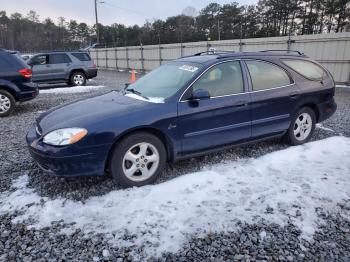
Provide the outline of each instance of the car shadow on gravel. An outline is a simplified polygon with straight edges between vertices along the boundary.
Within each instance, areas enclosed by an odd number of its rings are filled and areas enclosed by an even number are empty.
[[[42,171],[33,163],[32,167],[29,172],[29,182],[28,186],[35,189],[39,195],[43,197],[56,198],[61,197],[78,201],[83,201],[91,197],[104,195],[112,191],[123,189],[113,180],[109,174],[101,176],[66,178],[61,178],[47,175]],[[200,171],[202,168],[222,163],[233,161],[244,158],[256,158],[275,151],[284,149],[289,146],[283,143],[279,139],[275,139],[264,142],[239,147],[185,160],[180,161],[174,164],[168,164],[165,170],[159,178],[154,184],[162,183],[183,175]],[[336,134],[330,131],[320,129],[316,129],[314,134],[313,141],[327,138]]]

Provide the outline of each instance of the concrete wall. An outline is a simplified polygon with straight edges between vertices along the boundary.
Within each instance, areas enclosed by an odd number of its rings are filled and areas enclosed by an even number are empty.
[[[229,40],[178,44],[157,45],[124,47],[90,50],[92,57],[100,68],[125,69],[132,69],[150,71],[162,64],[182,56],[191,55],[199,52],[206,51],[211,47],[217,50],[228,51],[249,51],[272,50],[280,49],[283,50],[288,50],[288,37],[275,37],[269,38],[242,39],[242,45],[239,40]],[[291,50],[297,50],[302,52],[323,64],[333,75],[337,82],[350,83],[350,32],[345,33],[339,33],[312,35],[292,36]]]

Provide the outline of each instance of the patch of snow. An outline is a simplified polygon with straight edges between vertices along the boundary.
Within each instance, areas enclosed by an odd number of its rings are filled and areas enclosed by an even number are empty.
[[[145,98],[136,94],[130,93],[126,94],[125,95],[125,96],[129,96],[128,97],[144,101],[152,103],[164,103],[164,98],[152,97],[148,97],[148,99]]]
[[[149,255],[159,255],[164,251],[176,252],[192,235],[200,235],[211,232],[223,232],[235,230],[238,222],[254,223],[262,219],[285,226],[289,220],[301,229],[305,238],[310,238],[322,221],[314,210],[319,207],[329,210],[337,209],[337,203],[350,198],[350,138],[342,137],[333,137],[326,139],[274,152],[255,159],[245,159],[204,167],[202,171],[182,176],[161,184],[113,191],[103,196],[90,197],[85,203],[61,198],[53,199],[41,197],[32,189],[28,187],[28,175],[21,176],[14,183],[11,191],[0,194],[0,214],[22,211],[13,219],[13,223],[25,221],[35,228],[50,226],[51,222],[63,219],[67,224],[76,223],[63,232],[69,235],[75,228],[80,228],[86,233],[93,232],[106,234],[112,243],[120,247],[145,245],[145,251]],[[130,240],[123,238],[124,234],[136,236]],[[262,231],[260,238],[267,237]]]
[[[319,123],[317,125],[316,123],[316,128],[322,129],[323,130],[331,132],[336,132],[333,130],[334,129],[328,128]]]
[[[97,86],[78,86],[70,87],[56,88],[46,89],[42,89],[38,92],[41,94],[64,94],[79,93],[83,93],[92,91],[103,88],[106,86],[99,85]]]
[[[350,88],[350,85],[336,85],[336,87],[343,88]]]

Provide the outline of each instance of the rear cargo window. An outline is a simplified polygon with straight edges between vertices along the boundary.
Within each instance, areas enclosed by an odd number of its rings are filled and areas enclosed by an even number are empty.
[[[314,80],[321,80],[326,73],[325,72],[323,68],[312,62],[304,60],[296,59],[282,59],[282,62],[291,68],[298,73],[302,75],[307,78]]]
[[[91,60],[90,56],[86,53],[72,53],[72,55],[81,61],[91,61]]]
[[[9,67],[11,66],[5,57],[5,55],[0,54],[0,69],[1,71],[5,71]]]

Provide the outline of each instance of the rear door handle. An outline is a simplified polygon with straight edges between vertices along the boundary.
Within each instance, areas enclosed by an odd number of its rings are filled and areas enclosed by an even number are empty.
[[[235,104],[233,105],[236,107],[244,107],[248,106],[248,101],[240,101]]]
[[[293,92],[290,94],[290,98],[293,99],[297,99],[300,95],[300,93],[298,92]]]

